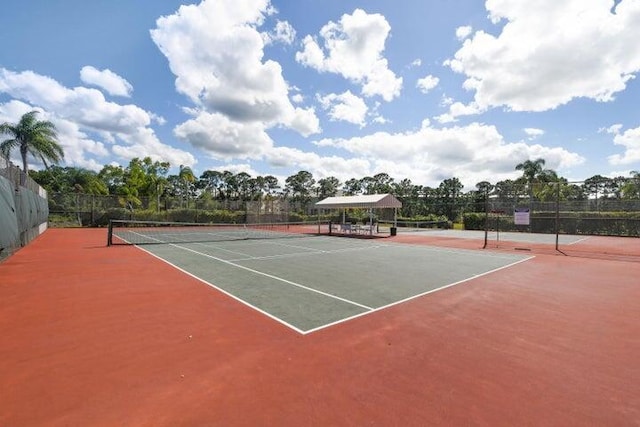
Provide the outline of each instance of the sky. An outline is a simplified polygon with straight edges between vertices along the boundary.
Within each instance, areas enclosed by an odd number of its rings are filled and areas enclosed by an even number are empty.
[[[330,176],[345,180],[386,173],[398,181],[407,178],[415,185],[437,186],[443,180],[456,177],[470,190],[480,181],[496,182],[521,176],[514,166],[526,160],[545,159],[545,166],[573,182],[595,176],[627,176],[640,168],[640,0],[486,0],[208,0],[190,3],[183,0],[4,0],[0,20],[0,122],[16,123],[22,114],[35,109],[56,125],[65,157],[62,165],[99,171],[106,164],[126,166],[135,157],[170,162],[174,174],[181,165],[191,167],[197,177],[207,170],[277,176],[281,181],[303,169],[312,173],[316,180]],[[34,158],[29,167],[43,168]]]

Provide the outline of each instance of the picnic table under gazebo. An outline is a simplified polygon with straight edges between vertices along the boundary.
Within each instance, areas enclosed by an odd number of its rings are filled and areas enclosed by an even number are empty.
[[[373,219],[373,213],[374,209],[393,209],[394,226],[391,229],[391,234],[394,235],[397,222],[397,209],[402,207],[402,203],[397,198],[391,194],[373,194],[369,195],[343,196],[328,197],[320,201],[315,204],[316,208],[321,209],[339,209],[343,211],[342,220],[341,224],[332,224],[332,233],[334,230],[347,234],[356,233],[373,235],[376,229]],[[367,209],[369,214],[369,223],[361,226],[346,221],[346,211],[349,209]]]

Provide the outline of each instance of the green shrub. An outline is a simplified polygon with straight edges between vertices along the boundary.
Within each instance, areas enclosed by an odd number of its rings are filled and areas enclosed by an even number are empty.
[[[484,213],[465,213],[463,216],[463,224],[465,230],[484,230],[485,226],[486,214]]]

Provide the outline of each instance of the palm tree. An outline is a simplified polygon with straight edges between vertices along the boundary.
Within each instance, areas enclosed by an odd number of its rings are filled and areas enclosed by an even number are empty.
[[[544,171],[543,167],[546,163],[544,159],[540,158],[533,161],[528,160],[515,166],[515,170],[523,170],[523,176],[528,184],[534,182],[538,175],[539,175]]]
[[[180,165],[179,169],[179,173],[178,177],[184,186],[184,192],[186,199],[186,208],[188,208],[189,202],[189,198],[191,190],[191,185],[195,182],[196,178],[194,174],[192,169],[188,166]]]
[[[37,120],[36,116],[39,112],[34,110],[23,115],[17,124],[5,123],[0,124],[0,134],[7,134],[11,137],[0,143],[0,151],[5,157],[9,157],[11,150],[18,148],[23,162],[23,171],[25,175],[28,174],[28,163],[27,158],[29,154],[42,160],[46,168],[47,166],[47,160],[53,163],[59,163],[64,157],[64,153],[57,141],[57,132],[54,124],[48,121],[41,121]]]
[[[543,158],[539,158],[533,161],[527,160],[515,166],[515,170],[520,170],[524,173],[521,178],[529,188],[529,193],[530,203],[532,203],[536,191],[535,191],[534,186],[540,186],[540,182],[549,182],[554,180],[553,177],[557,182],[557,176],[556,172],[550,169],[545,169],[544,166],[546,162]]]

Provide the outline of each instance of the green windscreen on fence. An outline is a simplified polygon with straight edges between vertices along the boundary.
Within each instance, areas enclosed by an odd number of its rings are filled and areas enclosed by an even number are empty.
[[[49,211],[47,193],[31,178],[25,174],[5,157],[0,156],[0,260],[6,258],[16,250],[26,245],[47,229]]]
[[[14,196],[14,186],[5,178],[0,175],[0,259],[9,255],[16,248],[20,247],[20,238]]]

